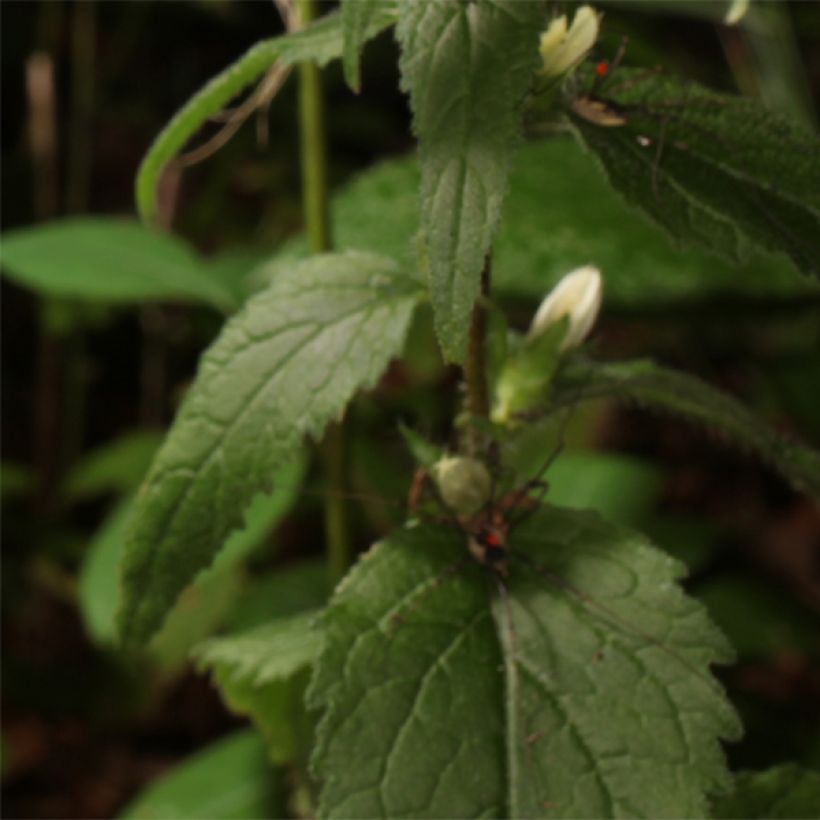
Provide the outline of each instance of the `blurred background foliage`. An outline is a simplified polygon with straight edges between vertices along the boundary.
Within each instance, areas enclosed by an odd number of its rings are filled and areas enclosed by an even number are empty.
[[[5,2],[2,9],[2,89],[3,351],[3,785],[7,816],[103,818],[127,809],[132,815],[258,817],[298,810],[299,785],[287,769],[268,769],[265,742],[225,708],[206,676],[192,671],[187,656],[207,636],[321,605],[327,593],[322,565],[321,476],[309,452],[282,477],[278,493],[252,504],[245,529],[185,594],[147,653],[125,656],[114,647],[111,617],[118,600],[116,569],[129,504],[207,344],[230,312],[288,261],[303,254],[295,83],[292,77],[271,105],[209,158],[163,180],[163,218],[176,240],[112,222],[111,216],[133,217],[133,178],[142,154],[169,117],[194,91],[257,40],[283,29],[275,7],[268,2],[143,2]],[[691,567],[690,590],[703,599],[738,649],[739,663],[721,674],[746,723],[746,738],[727,750],[733,766],[763,768],[788,758],[820,767],[820,512],[765,468],[672,420],[654,417],[634,408],[605,405],[575,414],[567,453],[551,468],[552,501],[593,508],[644,531]],[[541,296],[569,268],[592,261],[604,270],[605,313],[593,342],[607,357],[650,355],[728,389],[783,430],[820,445],[820,292],[780,258],[756,256],[740,269],[700,252],[677,249],[609,190],[596,166],[573,144],[563,140],[525,146],[516,166],[496,257],[498,299],[523,328]],[[602,56],[610,56],[628,35],[628,63],[665,66],[719,89],[755,95],[815,127],[820,79],[820,6],[812,3],[758,3],[740,29],[723,26],[721,2],[607,2]],[[407,101],[397,90],[396,45],[387,33],[365,51],[362,95],[348,92],[338,62],[324,72],[335,238],[338,247],[371,247],[412,263],[417,178]],[[443,442],[458,398],[455,375],[439,363],[428,316],[420,315],[402,360],[391,368],[377,389],[357,400],[348,417],[348,469],[355,540],[362,548],[398,520],[413,468],[395,427],[398,418]],[[99,216],[38,236],[22,230],[60,217]]]

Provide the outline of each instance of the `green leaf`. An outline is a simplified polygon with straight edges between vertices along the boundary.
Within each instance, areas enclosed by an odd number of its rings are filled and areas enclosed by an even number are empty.
[[[564,138],[528,143],[518,152],[510,177],[510,187],[499,232],[493,246],[493,289],[498,294],[539,299],[568,271],[593,261],[604,273],[604,301],[609,308],[643,309],[729,296],[769,299],[820,294],[817,282],[799,276],[784,257],[760,254],[737,266],[704,249],[674,247],[667,234],[622,200],[577,141]],[[400,260],[408,266],[415,265],[415,238],[418,229],[417,192],[421,179],[414,157],[384,161],[351,180],[333,199],[334,240],[338,249],[368,248]],[[260,281],[308,252],[302,237],[288,242],[269,265],[256,271]]]
[[[138,818],[142,820],[188,820],[206,820],[235,818],[239,820],[262,820],[275,816],[283,816],[285,797],[281,779],[268,763],[263,741],[254,730],[242,730],[212,744],[175,767],[147,787],[119,816],[123,818]]]
[[[785,252],[802,272],[820,275],[820,164],[816,162],[820,141],[796,122],[767,110],[752,99],[713,92],[690,81],[640,69],[619,69],[597,96],[620,123],[605,125],[589,119],[589,96],[572,101],[568,114],[579,137],[598,157],[616,189],[680,241],[692,242],[732,259],[743,259],[749,242],[767,250]]]
[[[385,13],[385,0],[342,0],[341,11],[344,43],[343,52],[343,65],[346,82],[352,90],[358,93],[360,89],[360,63],[361,53],[366,42],[377,34],[380,29],[373,25],[373,21]]]
[[[297,32],[259,42],[234,63],[210,81],[181,108],[155,140],[141,163],[136,180],[136,200],[139,213],[144,221],[152,221],[156,212],[156,189],[161,172],[167,164],[210,117],[222,110],[230,100],[259,78],[278,60],[287,65],[310,60],[322,66],[341,56],[343,48],[342,31],[339,15],[334,13],[325,16],[307,28]],[[371,38],[395,21],[393,4],[378,4],[373,15],[369,18],[366,36]]]
[[[796,489],[820,498],[820,453],[806,446],[789,440],[752,413],[738,400],[690,375],[659,366],[647,359],[607,364],[588,362],[569,364],[557,375],[552,401],[557,405],[597,398],[610,397],[635,403],[648,408],[679,416],[721,436],[729,443],[756,456],[776,470]]]
[[[268,749],[273,761],[281,764],[305,757],[312,734],[312,722],[304,709],[304,691],[307,684],[309,670],[319,653],[321,633],[313,626],[318,612],[313,611],[277,619],[246,632],[212,639],[198,646],[194,653],[200,669],[209,669],[229,708],[242,715],[249,715],[268,741]]]
[[[63,493],[70,498],[84,498],[109,492],[123,494],[134,492],[144,478],[153,457],[162,442],[162,433],[147,430],[130,432],[87,453],[73,466],[64,481]]]
[[[318,255],[298,265],[248,302],[242,312],[230,320],[203,359],[197,377],[140,493],[132,521],[123,568],[124,600],[119,619],[124,644],[137,645],[152,635],[183,586],[211,562],[230,532],[240,527],[242,513],[256,494],[267,491],[274,471],[294,457],[305,435],[319,436],[330,421],[339,417],[356,390],[373,386],[393,355],[400,351],[419,291],[416,283],[400,275],[391,261],[365,253]]]
[[[738,720],[708,668],[731,657],[727,643],[707,619],[703,606],[685,596],[674,582],[683,567],[642,539],[592,514],[544,507],[513,533],[509,577],[504,583],[466,556],[465,537],[443,527],[423,526],[401,530],[366,554],[337,590],[325,617],[325,642],[308,697],[323,710],[313,762],[322,790],[319,815],[327,817],[518,817],[705,816],[707,794],[730,784],[718,739],[738,736]]]
[[[737,773],[735,780],[735,789],[732,794],[715,801],[713,817],[721,818],[816,818],[820,804],[820,773],[803,768],[796,764],[785,764],[760,772],[749,771]]]
[[[478,0],[470,4],[447,0],[438,3],[420,2],[401,4],[396,34],[402,48],[400,63],[403,89],[410,93],[421,166],[421,228],[423,255],[429,265],[432,300],[439,339],[446,359],[460,363],[465,355],[469,317],[480,288],[481,272],[500,218],[511,160],[519,141],[519,112],[539,58],[538,37],[546,16],[543,3],[512,0]]]
[[[228,538],[210,570],[199,577],[179,599],[166,622],[166,627],[157,637],[151,647],[165,664],[175,663],[185,656],[191,645],[204,637],[224,618],[230,605],[236,603],[238,578],[233,571],[239,563],[260,545],[290,509],[295,499],[306,468],[306,459],[300,456],[277,472],[273,482],[275,489],[271,495],[260,495],[253,499],[244,515],[244,528],[235,532]],[[94,536],[86,551],[80,574],[79,587],[80,608],[88,633],[99,646],[113,643],[115,638],[115,614],[122,604],[123,591],[119,582],[120,566],[125,550],[129,522],[136,502],[130,497],[116,506]]]
[[[236,303],[230,291],[208,272],[207,267],[184,242],[172,236],[124,219],[97,217],[81,217],[61,220],[7,232],[3,235],[1,264],[7,275],[20,284],[44,295],[117,303],[154,300],[206,302],[226,311],[233,308]]]

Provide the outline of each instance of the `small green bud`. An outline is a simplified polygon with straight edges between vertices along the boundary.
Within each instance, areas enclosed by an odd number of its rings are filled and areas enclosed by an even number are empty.
[[[471,515],[478,511],[490,500],[492,489],[492,482],[488,469],[480,460],[465,456],[448,456],[439,460],[431,470],[431,474],[446,505],[458,515]]]

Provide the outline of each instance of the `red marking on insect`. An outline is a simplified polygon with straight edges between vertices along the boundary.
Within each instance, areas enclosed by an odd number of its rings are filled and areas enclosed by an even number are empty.
[[[610,70],[609,61],[603,60],[598,62],[596,66],[596,75],[600,78],[606,77]]]
[[[501,546],[501,540],[497,534],[492,532],[489,532],[484,536],[484,540],[487,545],[491,547],[496,547]]]

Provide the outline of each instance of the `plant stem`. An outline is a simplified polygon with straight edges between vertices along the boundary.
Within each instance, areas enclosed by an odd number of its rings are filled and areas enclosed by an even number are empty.
[[[304,217],[311,250],[315,253],[327,252],[332,246],[328,196],[324,114],[320,70],[313,62],[302,62],[299,67],[300,135]],[[350,559],[346,506],[343,496],[346,468],[345,438],[342,423],[330,425],[321,448],[325,472],[330,491],[324,501],[324,524],[327,549],[327,565],[330,582],[333,586],[346,572]],[[304,27],[316,17],[316,0],[298,0],[300,24]]]
[[[481,276],[481,295],[474,305],[469,334],[468,355],[465,363],[466,407],[469,414],[474,417],[487,418],[490,410],[487,377],[487,356],[486,352],[487,330],[487,313],[483,301],[489,296],[491,275],[491,258],[488,253]],[[473,427],[469,427],[468,446],[473,453],[479,449],[479,436]]]

